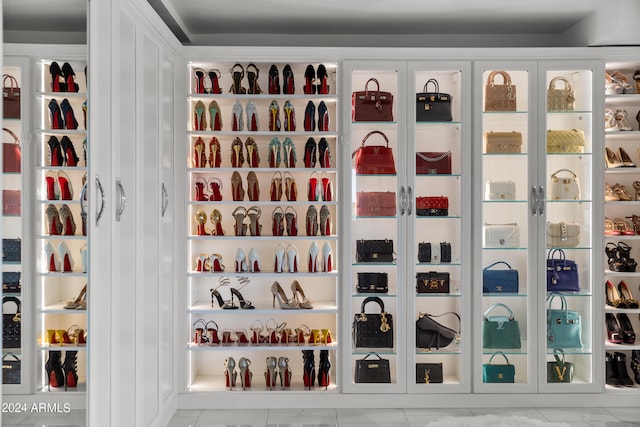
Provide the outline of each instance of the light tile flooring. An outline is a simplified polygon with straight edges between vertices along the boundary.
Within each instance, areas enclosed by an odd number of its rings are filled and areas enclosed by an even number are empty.
[[[242,410],[179,410],[169,422],[168,427],[345,427],[422,427],[430,421],[447,416],[470,416],[487,414],[516,415],[552,422],[561,422],[571,426],[583,426],[606,427],[640,426],[640,408],[518,408],[498,409],[494,408],[472,409],[302,409]],[[40,414],[24,415],[2,414],[2,426],[61,427],[85,427],[85,411],[73,411],[69,414],[62,414],[55,416]]]

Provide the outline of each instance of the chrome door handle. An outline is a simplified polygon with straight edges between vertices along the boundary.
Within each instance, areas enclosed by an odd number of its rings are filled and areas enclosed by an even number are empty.
[[[95,179],[96,185],[96,189],[100,194],[100,208],[97,210],[96,215],[96,226],[98,226],[99,221],[103,213],[105,205],[105,196],[102,184],[101,183],[98,175],[96,175]]]
[[[413,191],[411,186],[408,186],[407,189],[407,198],[406,203],[407,211],[407,215],[412,215],[412,208],[413,200],[412,191]]]
[[[538,199],[538,195],[537,186],[532,186],[531,189],[531,203],[530,201],[531,207],[531,214],[535,216],[538,214],[538,203],[539,205]]]
[[[403,215],[405,214],[405,203],[406,195],[404,186],[401,186],[400,193],[400,198],[399,202],[400,208],[400,214]]]
[[[162,199],[161,216],[164,217],[166,213],[166,211],[168,207],[169,202],[169,198],[164,181],[161,186]]]
[[[544,215],[545,213],[545,193],[544,186],[540,184],[539,191],[539,197],[538,214],[540,215]]]
[[[123,213],[126,206],[126,194],[122,185],[121,178],[117,177],[115,182],[118,199],[115,215],[116,222],[120,222]]]

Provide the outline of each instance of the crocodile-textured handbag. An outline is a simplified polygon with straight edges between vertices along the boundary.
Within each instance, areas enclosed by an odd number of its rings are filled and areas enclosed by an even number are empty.
[[[354,122],[385,121],[389,122],[393,120],[393,94],[385,91],[381,91],[378,79],[371,78],[366,82],[364,91],[357,91],[352,93],[352,118]],[[376,90],[370,90],[368,84],[372,82],[376,84]]]
[[[390,369],[389,360],[381,357],[376,353],[370,353],[362,359],[355,360],[355,366],[354,383],[390,383]],[[369,359],[370,356],[376,356],[376,358]]]

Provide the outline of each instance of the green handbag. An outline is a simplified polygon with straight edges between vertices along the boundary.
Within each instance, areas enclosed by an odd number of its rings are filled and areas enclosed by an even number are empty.
[[[573,363],[565,361],[565,354],[563,349],[554,349],[553,354],[555,361],[547,362],[547,383],[568,383],[572,382],[574,374],[574,367]]]
[[[521,342],[519,324],[510,308],[503,303],[497,303],[488,308],[484,314],[482,329],[483,339],[483,348],[488,349],[506,349],[521,348]],[[490,312],[499,307],[506,309],[510,315],[507,316],[489,316]]]
[[[487,364],[483,364],[483,383],[515,383],[515,367],[509,361],[506,355],[502,351],[497,351],[492,354]],[[491,362],[496,355],[500,355],[505,358],[506,364],[492,364]]]

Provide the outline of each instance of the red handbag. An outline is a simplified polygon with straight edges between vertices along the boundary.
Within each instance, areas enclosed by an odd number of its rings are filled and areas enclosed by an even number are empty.
[[[448,201],[448,197],[444,196],[426,196],[422,197],[416,197],[416,215],[421,216],[448,216],[448,209],[449,205]]]
[[[451,174],[452,172],[451,163],[452,151],[448,151],[446,152],[416,152],[416,174]]]
[[[17,80],[14,76],[7,74],[3,74],[3,118],[11,118],[18,119],[21,117],[20,113],[21,91]],[[7,86],[7,81],[9,82]]]
[[[380,91],[380,86],[378,80],[374,78],[371,78],[366,82],[364,91],[357,91],[352,93],[352,118],[354,122],[379,121],[393,121],[393,95],[389,92]],[[375,91],[371,91],[367,88],[370,82],[374,82],[377,87]]]
[[[16,134],[7,128],[3,128],[4,131],[8,133],[13,137],[14,141],[13,143],[3,143],[3,172],[8,173],[12,172],[15,173],[21,173],[21,156],[20,141]]]
[[[396,192],[386,191],[388,192],[357,192],[355,210],[357,216],[396,216]]]
[[[21,215],[21,190],[3,190],[3,215],[10,216],[17,216]]]
[[[392,150],[389,146],[389,141],[385,134],[380,131],[371,131],[366,135],[362,141],[362,146],[357,149],[352,155],[355,159],[355,168],[357,174],[396,174],[395,164]],[[386,140],[386,146],[364,146],[367,139],[374,134],[379,134]]]

